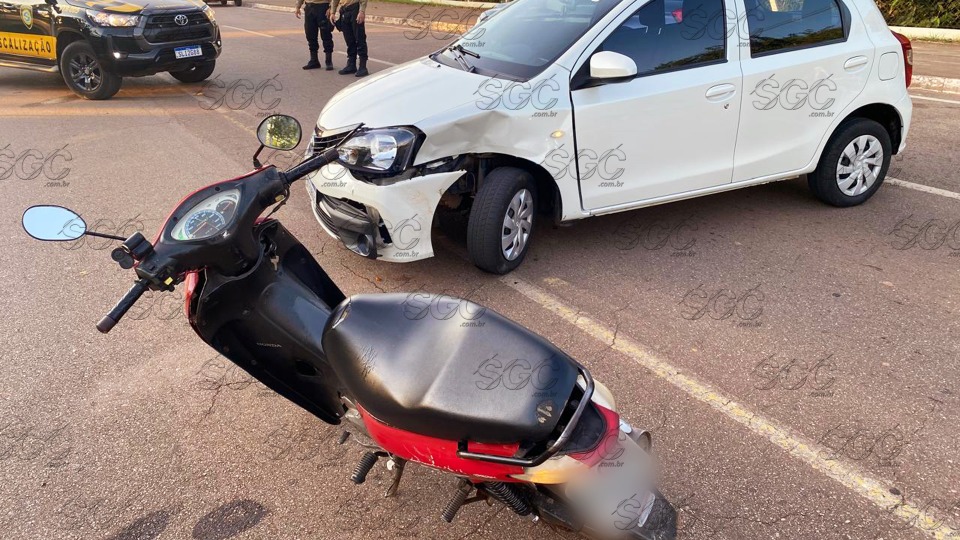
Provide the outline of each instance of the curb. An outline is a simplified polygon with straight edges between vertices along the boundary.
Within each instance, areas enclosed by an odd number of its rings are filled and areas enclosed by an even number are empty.
[[[417,29],[423,29],[427,28],[452,34],[459,35],[464,33],[470,29],[472,25],[455,23],[435,22],[427,23],[418,19],[394,17],[372,15],[368,15],[365,20],[375,23],[405,26]],[[278,6],[270,4],[255,3],[245,4],[253,8],[281,12],[294,13],[296,8],[285,6]],[[458,1],[458,5],[463,3]]]
[[[924,39],[931,40],[951,42],[960,42],[960,30],[955,29],[937,28],[924,28],[908,27],[890,26],[891,30],[899,33],[911,39],[924,40]]]
[[[911,88],[917,88],[925,90],[943,93],[960,94],[960,79],[918,75],[914,75]]]
[[[245,5],[253,8],[274,11],[291,13],[295,13],[295,8],[286,6],[278,6],[269,4],[251,3]]]

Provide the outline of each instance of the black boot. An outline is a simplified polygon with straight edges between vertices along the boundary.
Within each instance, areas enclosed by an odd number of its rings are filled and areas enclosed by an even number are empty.
[[[346,66],[338,72],[341,75],[347,75],[357,73],[356,58],[349,58]]]
[[[332,61],[332,52],[329,52],[325,53],[325,70],[327,71],[331,71],[334,69]]]
[[[360,58],[359,63],[359,68],[356,72],[355,76],[359,78],[369,75],[366,65],[367,59],[365,58]]]
[[[310,54],[310,59],[308,63],[301,68],[307,70],[316,69],[322,67],[318,59],[318,52],[312,50]]]

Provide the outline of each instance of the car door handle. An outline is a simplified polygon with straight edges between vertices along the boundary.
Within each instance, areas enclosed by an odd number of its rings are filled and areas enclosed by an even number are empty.
[[[705,97],[711,101],[722,101],[727,98],[731,97],[736,93],[737,87],[732,84],[723,84],[712,87],[707,90]]]
[[[870,60],[865,56],[857,56],[850,59],[846,61],[844,65],[844,69],[848,71],[854,71],[866,65]]]

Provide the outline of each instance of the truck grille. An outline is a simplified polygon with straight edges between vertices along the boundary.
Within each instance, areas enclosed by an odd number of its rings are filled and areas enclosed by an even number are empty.
[[[200,11],[156,14],[149,16],[144,28],[144,38],[151,43],[161,43],[187,41],[213,38],[213,27],[208,18]],[[179,26],[174,19],[181,15],[187,16],[187,23]]]

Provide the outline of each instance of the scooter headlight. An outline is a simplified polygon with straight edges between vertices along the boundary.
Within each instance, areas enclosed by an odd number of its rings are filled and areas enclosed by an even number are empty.
[[[351,138],[339,147],[339,160],[348,168],[370,173],[393,174],[400,173],[408,167],[412,159],[418,137],[418,133],[406,128],[389,128],[372,130],[360,133]]]

